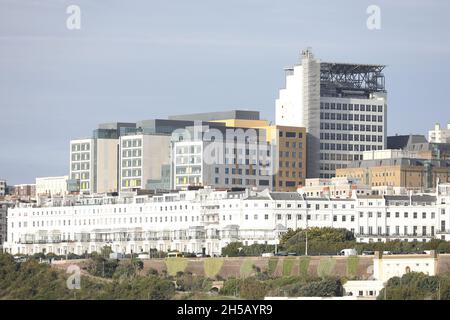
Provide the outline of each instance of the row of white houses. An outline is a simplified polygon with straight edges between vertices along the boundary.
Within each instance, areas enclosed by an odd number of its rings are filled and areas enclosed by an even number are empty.
[[[212,255],[221,253],[221,249],[231,242],[240,241],[247,245],[255,243],[277,244],[281,234],[290,228],[323,227],[345,228],[352,231],[360,242],[372,242],[399,239],[407,241],[428,241],[434,238],[450,240],[450,184],[438,186],[435,193],[406,196],[376,196],[358,195],[345,199],[309,198],[297,192],[256,192],[250,191],[234,192],[223,190],[201,189],[150,196],[146,195],[122,194],[118,197],[104,195],[56,198],[47,204],[37,207],[22,204],[8,210],[7,217],[7,240],[4,244],[4,252],[30,254],[41,252],[60,254],[76,253],[80,254],[98,251],[105,245],[111,246],[115,252],[130,253],[148,252],[151,248],[163,251],[176,250],[196,253],[201,252]]]

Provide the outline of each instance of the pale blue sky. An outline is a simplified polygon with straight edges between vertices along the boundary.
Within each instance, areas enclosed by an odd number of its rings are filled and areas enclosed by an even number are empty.
[[[450,122],[450,108],[448,94],[450,87],[450,1],[411,0],[377,1],[371,0],[317,1],[229,0],[225,1],[189,0],[152,1],[148,0],[0,0],[0,176],[12,183],[32,183],[36,176],[60,175],[67,174],[69,169],[69,139],[88,136],[98,123],[113,121],[134,121],[190,112],[215,111],[238,108],[261,110],[263,118],[274,120],[274,104],[279,88],[284,86],[283,67],[297,63],[300,49],[310,46],[317,57],[326,61],[388,64],[385,72],[388,95],[388,134],[426,133],[436,121]],[[66,6],[77,3],[81,8],[81,31],[71,31],[66,28]],[[371,3],[381,7],[381,30],[371,31],[366,28],[366,9]]]

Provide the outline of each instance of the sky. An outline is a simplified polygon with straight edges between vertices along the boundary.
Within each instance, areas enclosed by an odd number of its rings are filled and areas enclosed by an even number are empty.
[[[450,123],[450,107],[447,95],[450,88],[450,1],[424,0],[367,1],[363,0],[324,1],[278,0],[176,0],[164,1],[142,0],[0,0],[0,178],[7,179],[9,184],[34,183],[35,177],[65,175],[69,170],[69,140],[75,138],[88,137],[99,123],[162,118],[175,114],[236,109],[260,110],[263,119],[274,120],[275,100],[285,83],[283,68],[298,63],[301,50],[310,46],[316,57],[323,61],[380,64],[388,65],[384,71],[388,96],[388,134],[425,134],[437,122]],[[79,6],[81,14],[79,31],[67,29],[66,22],[70,15],[65,11],[70,4]],[[368,30],[366,22],[369,16],[366,11],[371,4],[380,7],[381,25],[379,30]]]

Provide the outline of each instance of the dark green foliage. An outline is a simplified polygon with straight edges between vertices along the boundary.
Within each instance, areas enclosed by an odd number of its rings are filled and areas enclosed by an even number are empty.
[[[21,299],[25,300],[36,299],[54,300],[65,299],[171,299],[175,293],[175,288],[172,281],[153,276],[145,277],[135,276],[127,281],[110,280],[81,276],[81,290],[69,290],[66,283],[68,274],[52,269],[50,265],[46,264],[41,264],[35,259],[30,259],[23,263],[15,263],[11,255],[0,253],[0,299]],[[102,261],[100,256],[96,255],[94,260]]]
[[[241,281],[240,288],[240,297],[244,299],[256,300],[265,298],[266,293],[266,287],[264,283],[260,281],[253,277],[249,277]]]
[[[160,273],[157,272],[159,271],[153,268],[149,268],[147,272],[148,277],[149,276],[154,275],[152,276],[156,276]]]
[[[172,298],[175,293],[175,285],[170,281],[154,276],[150,276],[148,277],[137,277],[130,281],[126,281],[114,282],[110,294],[110,299],[114,299],[153,300],[167,300]]]
[[[323,279],[325,280],[311,282],[304,285],[299,288],[297,292],[291,292],[290,294],[294,296],[296,295],[300,296],[319,297],[323,297],[342,296],[343,292],[343,288],[341,283],[339,279]]]
[[[240,290],[240,279],[233,278],[229,278],[229,279],[225,281],[223,287],[220,292],[220,294],[227,296],[234,296],[239,294]]]
[[[222,255],[231,257],[242,256],[259,256],[263,253],[270,252],[274,252],[275,247],[273,245],[257,244],[253,244],[249,246],[245,246],[240,242],[233,242],[228,245],[222,249]],[[240,247],[243,250],[239,250]]]
[[[111,259],[107,259],[103,257],[100,255],[92,255],[92,257],[88,264],[87,269],[88,272],[93,275],[96,276],[107,278],[112,278],[119,264],[117,260]]]
[[[126,279],[134,277],[138,274],[139,271],[143,269],[143,263],[141,260],[137,259],[133,259],[131,260],[125,260],[120,263],[116,269],[113,275],[113,278],[118,279]]]
[[[307,229],[308,236],[308,240],[313,241],[338,242],[353,241],[355,240],[354,236],[352,232],[346,229],[340,229],[328,227],[312,227]],[[298,242],[304,242],[306,238],[306,229],[299,229],[295,230],[290,230],[284,234],[279,244],[288,246],[294,244]]]
[[[205,291],[208,287],[210,282],[205,278],[201,276],[193,276],[192,273],[187,272],[185,273],[181,272],[180,274],[177,274],[176,281],[177,287],[178,285],[178,290],[183,291]]]
[[[339,229],[328,227],[323,228],[317,227],[308,228],[308,255],[335,255],[343,249],[350,248],[355,248],[360,254],[363,251],[390,251],[393,253],[420,253],[426,250],[435,250],[440,253],[450,253],[450,242],[438,239],[434,239],[428,242],[408,242],[397,240],[385,242],[361,243],[357,243],[352,232],[345,229]],[[306,229],[300,229],[294,230],[290,229],[283,235],[278,248],[279,251],[294,252],[300,255],[305,254],[306,238]],[[240,256],[259,256],[265,252],[274,252],[274,246],[259,244],[254,244],[250,246],[245,246],[240,242],[235,242],[222,249],[222,255],[231,257]]]
[[[447,277],[429,276],[422,273],[411,272],[406,274],[401,277],[394,277],[388,280],[385,288],[381,290],[378,299],[383,300],[414,300],[435,299],[439,299],[439,288],[441,282],[441,299],[448,294],[447,288],[444,285],[450,281]]]

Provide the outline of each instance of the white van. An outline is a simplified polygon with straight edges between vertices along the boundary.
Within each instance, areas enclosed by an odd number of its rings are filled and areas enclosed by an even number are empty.
[[[357,253],[356,249],[344,249],[339,252],[339,255],[346,256],[356,256],[357,254]]]
[[[274,253],[270,252],[266,253],[262,253],[262,257],[273,257],[274,255]]]

